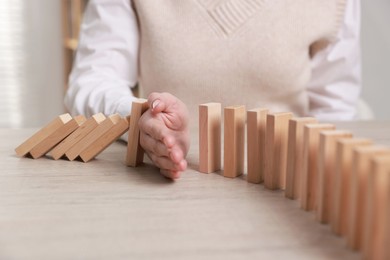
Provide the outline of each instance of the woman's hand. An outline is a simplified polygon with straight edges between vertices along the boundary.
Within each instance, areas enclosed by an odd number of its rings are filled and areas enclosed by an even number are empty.
[[[139,121],[140,135],[140,143],[149,157],[156,166],[160,168],[160,172],[165,176],[172,179],[176,179],[180,177],[181,173],[186,170],[187,164],[186,157],[190,146],[189,129],[189,113],[185,104],[180,100],[174,96],[168,93],[151,93],[148,98],[149,108],[142,116]]]

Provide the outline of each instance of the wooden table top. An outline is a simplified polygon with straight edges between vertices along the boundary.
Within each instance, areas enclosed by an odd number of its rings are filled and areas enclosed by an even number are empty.
[[[171,181],[161,176],[156,168],[149,164],[136,168],[129,168],[124,165],[126,146],[122,143],[115,143],[94,160],[88,163],[43,158],[36,160],[16,157],[14,148],[31,135],[37,129],[0,129],[0,259],[266,259],[359,259],[360,255],[346,248],[344,240],[332,234],[328,225],[320,225],[314,218],[314,214],[301,210],[296,202],[284,198],[283,192],[265,190],[263,185],[247,184],[244,176],[234,179],[227,179],[218,174],[202,174],[196,171],[198,154],[197,132],[194,132],[194,138],[189,156],[189,168],[179,181]],[[390,145],[390,122],[355,122],[351,123],[338,123],[338,129],[352,130],[358,137],[370,137],[379,144]]]

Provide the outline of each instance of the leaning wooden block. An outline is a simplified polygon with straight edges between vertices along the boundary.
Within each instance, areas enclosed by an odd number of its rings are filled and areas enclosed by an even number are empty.
[[[245,106],[233,106],[224,108],[224,169],[223,174],[225,177],[234,178],[244,173],[244,165],[245,125],[246,115],[245,110]]]
[[[390,154],[374,156],[370,164],[370,171],[368,175],[367,184],[366,206],[364,227],[363,248],[363,254],[365,259],[379,259],[383,260],[390,259],[390,248],[388,244],[390,240],[390,160]]]
[[[54,132],[49,135],[41,142],[35,146],[31,149],[30,154],[32,158],[36,159],[43,156],[74,131],[86,120],[84,116],[76,116],[76,117],[70,120],[61,127],[59,128]]]
[[[354,165],[353,163],[350,185],[350,192],[349,223],[347,233],[347,244],[350,248],[358,250],[362,248],[364,232],[363,226],[365,222],[365,213],[367,210],[365,200],[367,193],[368,174],[370,170],[370,165],[371,159],[378,155],[386,154],[390,154],[390,150],[386,147],[382,146],[369,146],[367,147],[361,147],[354,149],[353,159]]]
[[[143,162],[144,155],[144,151],[140,144],[140,132],[138,124],[139,120],[144,112],[148,109],[148,104],[146,99],[140,99],[136,101],[133,101],[132,105],[130,125],[129,128],[128,141],[126,161],[127,166],[135,167]]]
[[[331,214],[333,198],[332,195],[334,191],[333,185],[335,176],[334,176],[336,169],[336,160],[337,140],[341,138],[352,138],[352,133],[348,131],[338,130],[330,130],[326,131],[322,131],[320,134],[319,152],[318,165],[318,184],[317,209],[316,213],[317,219],[322,223],[329,223]]]
[[[33,148],[55,133],[62,127],[67,123],[72,120],[72,117],[68,114],[64,114],[59,116],[52,121],[33,135],[15,149],[16,154],[19,156],[24,156],[28,154]]]
[[[317,195],[318,175],[318,166],[319,146],[320,132],[326,130],[331,130],[335,129],[335,126],[331,124],[308,124],[304,126],[304,137],[303,160],[304,164],[301,179],[301,189],[300,198],[301,208],[308,211],[316,208]]]
[[[65,154],[65,155],[68,159],[72,161],[74,160],[78,157],[89,147],[95,142],[99,142],[97,141],[105,134],[112,129],[112,128],[121,118],[119,114],[115,114],[108,117],[90,132],[81,140],[69,149]]]
[[[88,162],[94,158],[115,141],[123,134],[129,129],[129,122],[126,118],[114,117],[109,119],[114,125],[107,131],[100,136],[97,140],[92,143],[81,152],[79,156],[84,162]]]
[[[289,120],[293,117],[293,114],[288,112],[286,113],[282,112],[282,113],[269,114],[267,116],[266,145],[266,157],[265,166],[264,183],[265,187],[272,190],[279,189],[285,189],[286,178],[287,164],[287,153],[288,131],[288,124]]]
[[[301,174],[303,170],[304,166],[303,156],[304,136],[304,125],[309,124],[317,123],[316,119],[312,117],[305,117],[303,118],[296,118],[290,119],[289,124],[288,146],[287,159],[286,187],[285,194],[286,197],[292,199],[298,199],[300,192]]]
[[[353,161],[352,162],[353,150],[354,148],[367,146],[372,145],[372,141],[368,139],[358,138],[342,138],[337,141],[336,162],[336,166],[334,178],[333,188],[333,192],[331,216],[331,228],[334,233],[338,235],[346,235],[347,230],[350,199],[349,193],[350,181],[351,178]]]
[[[247,111],[247,181],[251,183],[259,183],[263,181],[264,170],[265,156],[265,143],[266,121],[267,115],[269,110],[262,108],[258,108]]]
[[[199,171],[205,173],[209,173],[217,171],[221,169],[221,122],[222,112],[220,103],[208,103],[199,105]]]
[[[50,154],[53,158],[53,159],[57,160],[64,156],[67,151],[72,147],[79,142],[85,137],[95,128],[102,122],[107,118],[101,113],[98,113],[90,118],[85,122],[71,134],[66,138],[51,151]]]

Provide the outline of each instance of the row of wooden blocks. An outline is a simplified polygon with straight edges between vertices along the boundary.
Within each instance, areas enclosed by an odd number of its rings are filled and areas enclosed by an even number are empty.
[[[84,163],[92,160],[127,131],[129,131],[126,164],[129,166],[136,166],[143,162],[144,152],[139,143],[139,133],[138,122],[142,114],[148,107],[147,100],[140,99],[133,102],[132,106],[131,115],[125,118],[117,114],[112,115],[107,117],[101,113],[99,113],[87,119],[81,115],[73,118],[68,114],[60,115],[29,138],[15,149],[17,156],[28,156],[34,159],[39,158],[47,154],[56,160],[63,158],[72,161],[79,157]]]
[[[390,148],[373,144],[371,140],[363,138],[354,138],[350,131],[336,129],[333,124],[320,123],[314,118],[294,118],[292,113],[269,113],[268,109],[255,109],[247,111],[244,106],[224,107],[224,147],[223,176],[233,178],[244,173],[245,131],[247,139],[247,181],[253,183],[264,183],[265,187],[272,190],[284,189],[286,197],[299,200],[301,208],[308,211],[314,211],[318,221],[330,225],[335,234],[345,237],[349,247],[356,250],[362,250],[366,259],[390,259],[390,247],[386,246],[390,238]],[[221,130],[222,112],[220,103],[207,103],[199,106],[199,171],[209,173],[221,170]]]

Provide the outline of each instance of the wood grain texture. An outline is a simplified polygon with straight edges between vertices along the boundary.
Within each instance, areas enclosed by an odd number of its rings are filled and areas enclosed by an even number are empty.
[[[139,120],[144,112],[148,109],[148,104],[146,99],[137,99],[139,100],[133,101],[132,106],[130,118],[130,122],[128,138],[128,146],[126,157],[126,165],[128,166],[135,167],[139,165],[143,162],[144,156],[144,151],[140,144],[140,132],[138,124]]]
[[[389,154],[373,156],[370,165],[370,171],[368,174],[367,185],[366,206],[363,239],[363,246],[362,250],[365,259],[372,259],[385,260],[390,258],[390,249],[388,242],[390,239],[390,162],[390,156]]]
[[[301,189],[300,204],[302,209],[309,211],[316,209],[317,196],[318,190],[317,191],[318,179],[318,168],[319,146],[320,132],[327,130],[334,130],[335,126],[332,124],[308,124],[304,126],[304,138],[303,159],[304,163],[303,170],[301,178]]]
[[[331,220],[330,222],[332,230],[335,234],[345,236],[346,234],[349,218],[348,218],[350,202],[350,180],[351,178],[353,161],[352,160],[354,148],[372,145],[372,140],[364,138],[342,138],[337,141],[336,164],[333,187],[333,199],[331,214]]]
[[[49,135],[41,142],[35,146],[31,149],[30,154],[32,158],[36,159],[41,157],[47,153],[74,131],[86,120],[84,116],[80,115],[73,118],[67,122],[65,124]]]
[[[76,144],[82,140],[82,139],[102,122],[104,121],[106,117],[101,113],[97,113],[99,114],[94,115],[83,123],[72,133],[53,149],[50,153],[53,159],[57,160],[64,156],[66,152]]]
[[[258,108],[256,109],[248,110],[247,113],[247,181],[251,183],[260,183],[263,181],[265,162],[265,144],[266,122],[267,115],[269,110],[264,108]]]
[[[115,122],[119,121],[121,117],[119,114],[115,114],[108,117],[90,132],[81,140],[68,150],[65,154],[66,157],[71,161],[72,161],[79,157],[81,153],[82,153],[95,142],[96,142],[107,132],[115,125]]]
[[[322,131],[320,134],[319,152],[318,165],[318,180],[317,187],[318,193],[317,200],[316,219],[322,223],[326,224],[330,222],[333,198],[334,187],[333,186],[335,177],[334,177],[336,170],[337,140],[343,138],[352,138],[352,133],[348,131],[344,130],[330,130],[326,131]]]
[[[125,118],[112,117],[114,118],[110,118],[113,123],[111,129],[103,134],[98,139],[83,150],[79,155],[83,162],[88,162],[96,157],[110,145],[122,136],[129,128],[129,121]]]
[[[16,154],[19,156],[24,156],[28,154],[32,149],[41,143],[51,135],[57,131],[67,123],[72,120],[72,118],[69,113],[61,115],[54,119],[45,126],[39,130],[21,144],[15,149]]]
[[[266,159],[265,163],[264,186],[268,189],[274,190],[279,189],[285,189],[286,182],[287,160],[288,127],[289,121],[293,116],[293,114],[288,112],[280,112],[282,113],[268,114],[267,117],[266,142]]]
[[[245,106],[232,106],[224,108],[224,162],[223,177],[234,178],[243,174],[244,173],[245,139],[245,129],[246,113]]]
[[[199,158],[199,171],[205,173],[210,173],[215,172],[221,169],[221,128],[222,112],[220,103],[208,103],[199,105],[199,149],[200,153]]]
[[[370,170],[370,163],[374,156],[385,154],[390,154],[390,149],[384,146],[374,145],[376,146],[362,147],[354,148],[353,161],[354,161],[352,173],[352,177],[350,183],[350,204],[349,223],[347,233],[347,245],[354,250],[361,249],[364,242],[365,231],[363,227],[365,222],[366,202],[365,198],[367,193],[368,174]]]
[[[62,160],[56,161],[47,159],[33,160],[18,157],[13,154],[13,149],[27,137],[31,135],[38,129],[0,129],[0,167],[0,221],[1,225],[0,240],[0,259],[165,259],[175,260],[182,259],[309,259],[356,260],[361,259],[361,255],[346,248],[343,240],[332,234],[326,226],[320,225],[313,219],[313,215],[299,209],[296,202],[285,199],[283,192],[266,190],[255,184],[248,183],[241,178],[227,179],[217,174],[200,174],[198,170],[198,154],[197,129],[191,129],[191,146],[188,156],[189,167],[179,180],[171,181],[160,175],[158,170],[145,157],[145,164],[136,168],[126,167],[122,159],[127,146],[119,141],[111,145],[96,159],[87,164]],[[375,143],[390,145],[390,122],[352,122],[336,124],[340,128],[351,129],[355,136],[371,137]]]
[[[299,199],[300,195],[301,187],[300,188],[301,180],[301,176],[304,166],[303,156],[304,138],[304,125],[309,124],[317,123],[317,119],[310,117],[305,117],[303,118],[296,118],[290,119],[289,124],[289,129],[287,155],[287,165],[286,180],[286,184],[285,197],[292,199]]]

